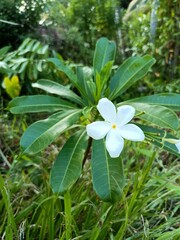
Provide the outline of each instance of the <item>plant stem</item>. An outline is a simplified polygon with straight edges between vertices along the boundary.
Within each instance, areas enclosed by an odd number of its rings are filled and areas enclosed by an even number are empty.
[[[92,143],[92,138],[90,137],[88,141],[88,145],[86,151],[84,155],[84,157],[82,166],[84,166],[85,163],[88,155],[89,154]]]

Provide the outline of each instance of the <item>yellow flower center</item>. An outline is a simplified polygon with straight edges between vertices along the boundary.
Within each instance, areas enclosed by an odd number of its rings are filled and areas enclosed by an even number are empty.
[[[117,127],[116,124],[113,124],[112,127],[114,129]]]

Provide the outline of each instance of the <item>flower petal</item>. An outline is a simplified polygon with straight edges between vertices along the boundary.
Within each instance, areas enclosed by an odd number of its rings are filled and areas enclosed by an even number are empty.
[[[122,126],[126,124],[130,121],[131,121],[135,114],[135,108],[131,106],[127,105],[122,106],[118,107],[117,112],[117,124],[120,126]]]
[[[104,138],[110,129],[111,127],[110,123],[102,121],[98,121],[91,123],[86,126],[87,134],[94,139],[97,140]]]
[[[124,145],[124,141],[122,137],[119,134],[117,130],[116,130],[113,129],[109,131],[106,138],[106,148],[112,158],[120,157],[119,156],[122,150]]]
[[[116,121],[116,109],[114,105],[111,101],[106,98],[101,98],[103,99],[100,99],[98,103],[97,108],[101,115],[104,119],[104,120],[112,123]]]
[[[119,128],[121,136],[126,139],[128,140],[135,141],[143,141],[145,138],[145,136],[142,130],[137,126],[133,124],[128,124],[126,125],[125,125]]]
[[[177,147],[179,154],[180,152],[180,139],[179,142],[174,145]]]

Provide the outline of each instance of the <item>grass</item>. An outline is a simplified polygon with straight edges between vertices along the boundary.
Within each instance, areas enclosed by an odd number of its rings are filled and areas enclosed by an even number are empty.
[[[0,154],[1,158],[0,163],[0,239],[11,240],[13,239],[40,240],[46,239],[51,240],[57,239],[64,240],[77,239],[86,240],[119,240],[123,239],[130,240],[150,239],[165,240],[176,240],[180,239],[180,189],[179,184],[180,180],[179,175],[180,165],[177,158],[145,143],[141,144],[127,142],[121,157],[125,167],[126,182],[126,186],[121,200],[113,205],[101,201],[94,192],[92,186],[90,170],[90,161],[86,162],[82,175],[73,188],[63,196],[58,196],[52,193],[49,184],[49,175],[52,164],[60,146],[59,140],[53,145],[49,146],[45,151],[38,155],[31,157],[18,158],[19,147],[18,143],[22,132],[26,125],[25,118],[8,120],[10,119],[2,114],[3,124],[1,126],[1,139],[4,139]]]

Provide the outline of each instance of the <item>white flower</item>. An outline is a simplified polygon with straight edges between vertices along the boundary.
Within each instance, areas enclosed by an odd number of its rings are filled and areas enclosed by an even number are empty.
[[[165,138],[164,140],[170,143],[175,144],[176,148],[177,146],[178,153],[180,153],[180,139],[170,139],[166,138],[168,139]]]
[[[106,148],[112,158],[115,158],[119,156],[124,146],[124,138],[128,140],[137,141],[143,141],[145,138],[143,131],[137,126],[133,124],[126,124],[130,121],[131,121],[135,114],[135,110],[132,106],[126,105],[118,107],[117,110],[112,102],[106,98],[103,98],[99,100],[97,107],[97,108],[101,115],[105,121],[97,121],[90,124],[86,126],[87,133],[89,136],[96,140],[103,139],[106,135]]]
[[[179,155],[180,153],[180,140],[174,145],[177,147]]]

